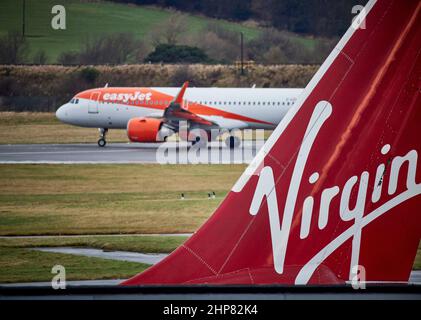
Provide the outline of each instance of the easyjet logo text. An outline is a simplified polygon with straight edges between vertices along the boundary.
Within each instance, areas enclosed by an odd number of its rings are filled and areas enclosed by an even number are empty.
[[[103,96],[103,100],[106,101],[120,101],[126,103],[130,101],[147,101],[151,100],[152,93],[151,92],[143,93],[139,91],[135,91],[134,93],[105,93]]]

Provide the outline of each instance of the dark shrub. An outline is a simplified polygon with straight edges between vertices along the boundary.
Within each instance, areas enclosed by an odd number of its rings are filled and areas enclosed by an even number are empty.
[[[83,68],[80,72],[81,77],[87,82],[90,83],[94,83],[100,74],[100,73],[96,68],[90,67],[85,67],[87,68]]]
[[[145,62],[160,63],[209,63],[210,60],[204,51],[196,47],[192,47],[184,45],[179,45],[161,44],[156,47],[154,51],[149,54],[145,59]]]

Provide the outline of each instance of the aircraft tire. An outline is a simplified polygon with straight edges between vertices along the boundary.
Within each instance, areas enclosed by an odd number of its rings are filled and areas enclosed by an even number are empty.
[[[104,138],[100,138],[98,141],[98,146],[101,147],[105,147],[106,143],[106,140]]]

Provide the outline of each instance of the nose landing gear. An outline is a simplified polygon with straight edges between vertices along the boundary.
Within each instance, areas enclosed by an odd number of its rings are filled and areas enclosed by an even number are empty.
[[[98,141],[98,146],[101,147],[105,147],[106,143],[107,143],[106,140],[106,135],[108,131],[108,128],[100,128],[98,129],[100,133],[100,137]]]

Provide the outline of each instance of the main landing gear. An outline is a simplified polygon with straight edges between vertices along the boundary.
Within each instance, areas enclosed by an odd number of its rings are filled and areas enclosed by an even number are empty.
[[[98,146],[101,147],[105,147],[106,143],[106,135],[108,131],[108,128],[100,128],[98,129],[100,133],[100,137],[98,141]]]

